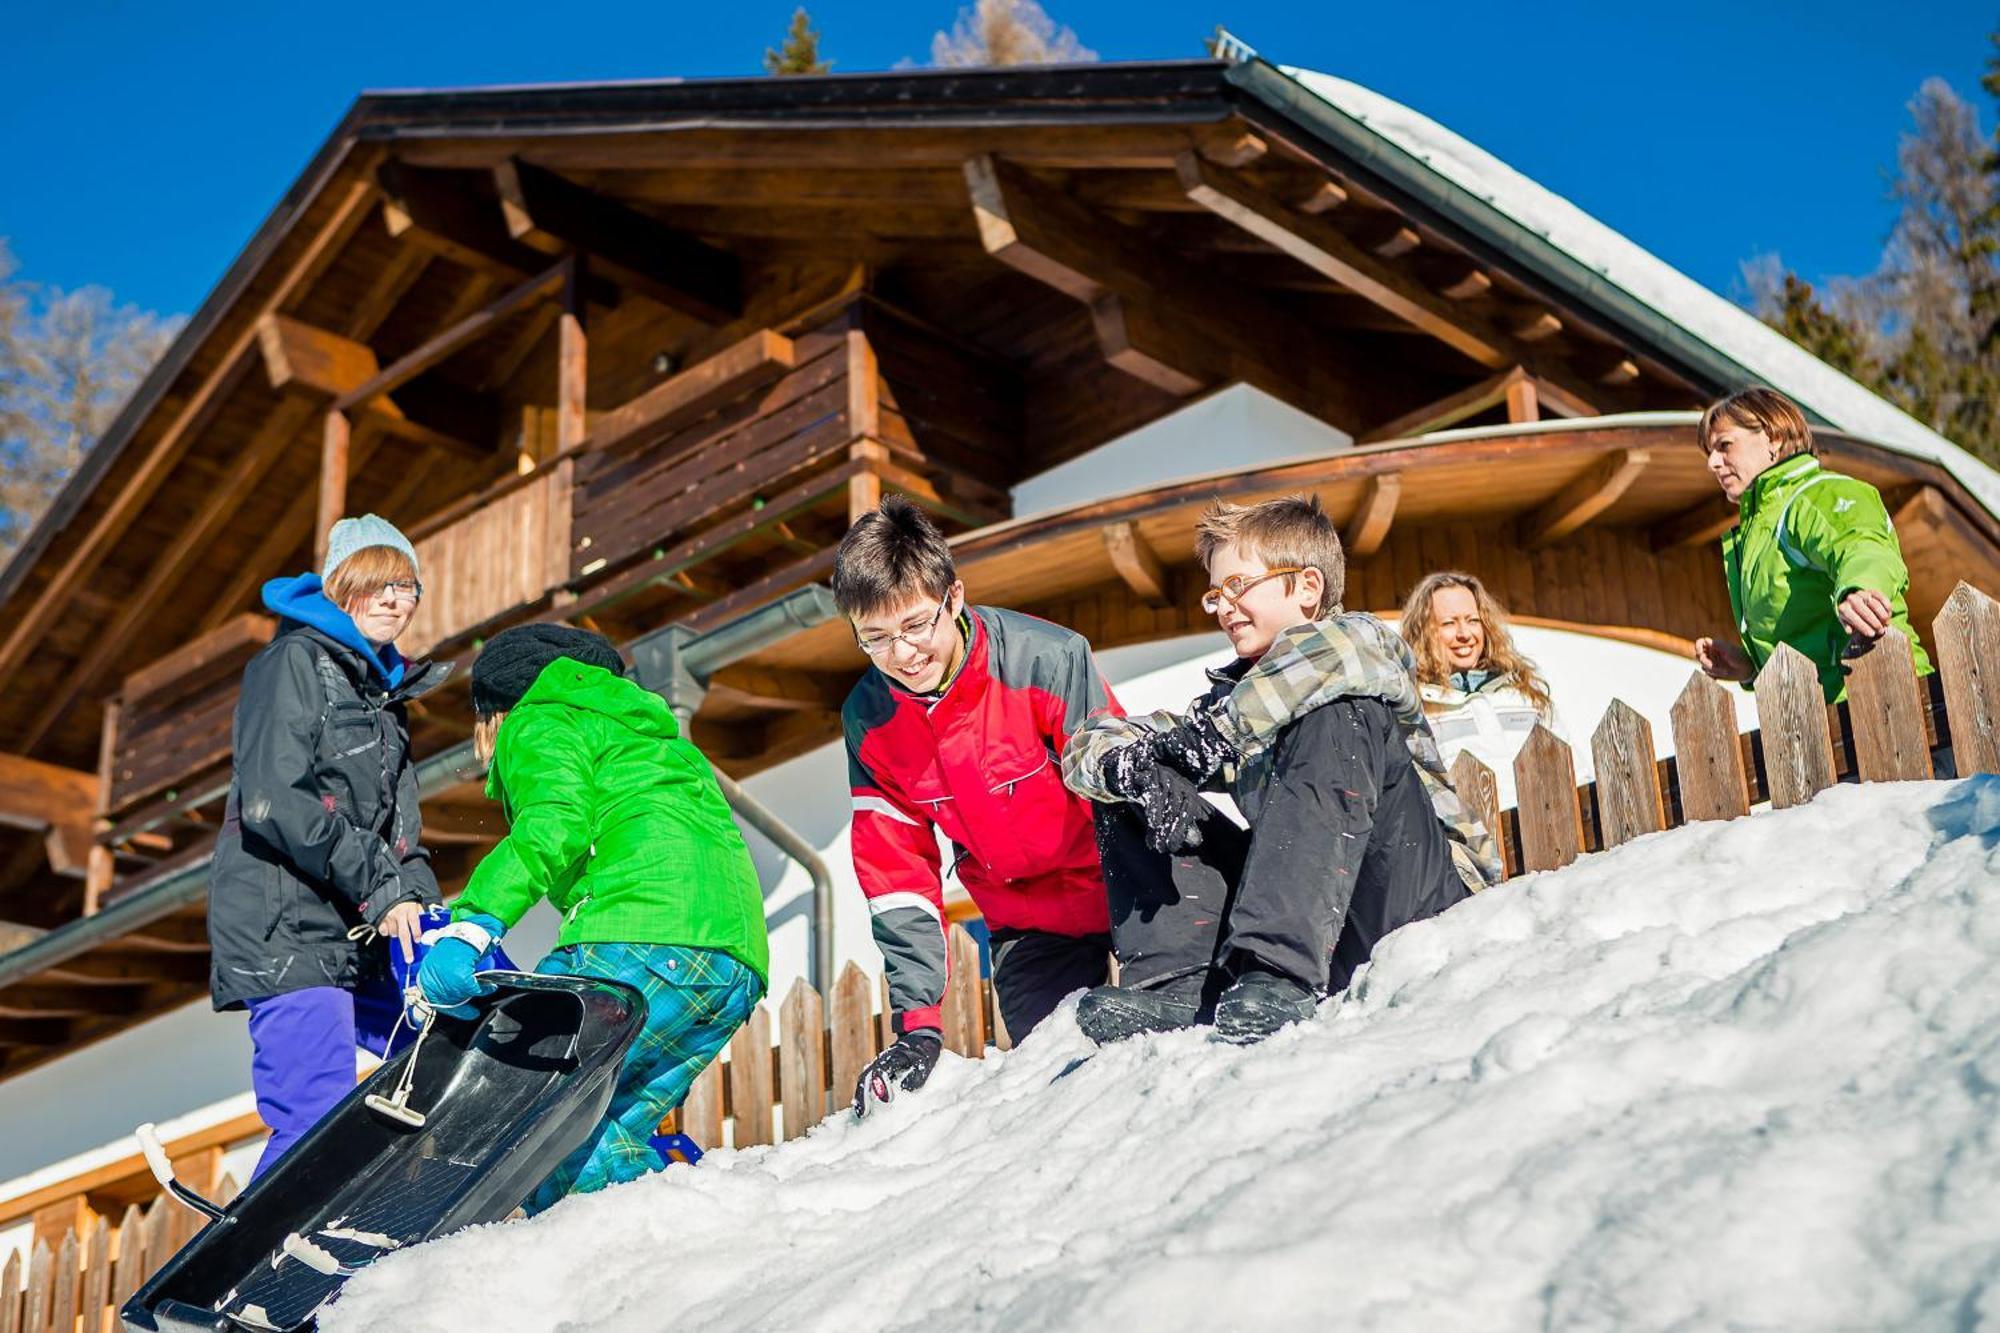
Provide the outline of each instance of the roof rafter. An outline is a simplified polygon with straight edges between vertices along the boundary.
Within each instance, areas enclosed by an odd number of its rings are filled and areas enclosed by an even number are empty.
[[[558,256],[573,250],[589,254],[593,271],[600,271],[625,288],[710,325],[723,325],[743,313],[743,282],[740,262],[733,253],[678,231],[626,205],[578,185],[553,172],[516,158],[494,167],[493,176],[507,230],[514,239],[545,254]]]

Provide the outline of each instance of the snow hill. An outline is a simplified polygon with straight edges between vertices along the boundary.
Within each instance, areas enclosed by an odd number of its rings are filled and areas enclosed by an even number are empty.
[[[1349,994],[1262,1046],[1231,1049],[1192,1032],[1121,1044],[1057,1079],[1089,1046],[1065,1012],[1016,1053],[978,1063],[947,1058],[930,1087],[863,1125],[840,1117],[790,1145],[730,1153],[560,1206],[535,1221],[476,1229],[388,1259],[355,1280],[322,1324],[329,1333],[376,1329],[651,1333],[655,1330],[1222,1329],[1970,1329],[2000,1322],[2000,780],[1835,788],[1805,808],[1678,830],[1501,887],[1389,939]]]

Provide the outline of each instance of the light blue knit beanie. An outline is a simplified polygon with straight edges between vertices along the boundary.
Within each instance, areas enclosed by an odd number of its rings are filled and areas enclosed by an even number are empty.
[[[370,513],[357,518],[342,518],[333,525],[328,536],[327,553],[320,573],[323,586],[328,583],[341,564],[350,557],[365,549],[376,547],[388,547],[402,553],[409,559],[413,572],[419,568],[415,549],[407,538],[391,523],[377,515]]]

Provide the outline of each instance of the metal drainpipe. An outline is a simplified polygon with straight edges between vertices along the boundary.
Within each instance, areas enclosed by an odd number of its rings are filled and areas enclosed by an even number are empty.
[[[627,645],[638,682],[666,698],[685,735],[706,694],[713,672],[791,634],[833,618],[839,614],[828,589],[816,583],[795,591],[754,613],[703,635],[694,635],[680,626],[670,626]],[[728,805],[783,854],[804,867],[812,879],[813,904],[809,983],[824,996],[833,977],[833,884],[829,870],[812,845],[728,775],[711,765]]]
[[[809,843],[727,774],[716,768],[715,776],[730,807],[768,841],[807,870],[812,880],[813,907],[812,944],[809,966],[809,983],[823,996],[827,995],[833,968],[833,883],[827,865]]]

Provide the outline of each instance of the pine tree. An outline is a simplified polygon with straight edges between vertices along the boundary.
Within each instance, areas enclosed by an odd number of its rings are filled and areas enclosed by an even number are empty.
[[[932,64],[943,67],[1007,66],[1094,61],[1097,53],[1083,46],[1072,29],[1056,25],[1036,0],[977,0],[973,7],[960,9],[951,32],[936,32],[932,44]]]
[[[767,49],[763,57],[766,74],[777,76],[825,74],[831,70],[833,62],[822,58],[819,49],[820,34],[812,25],[806,8],[800,6],[794,13],[781,49]]]
[[[1871,356],[1864,333],[1849,321],[1822,304],[1812,285],[1791,272],[1784,272],[1774,311],[1766,317],[1768,322],[1823,361],[1866,385],[1880,381],[1881,369]]]

